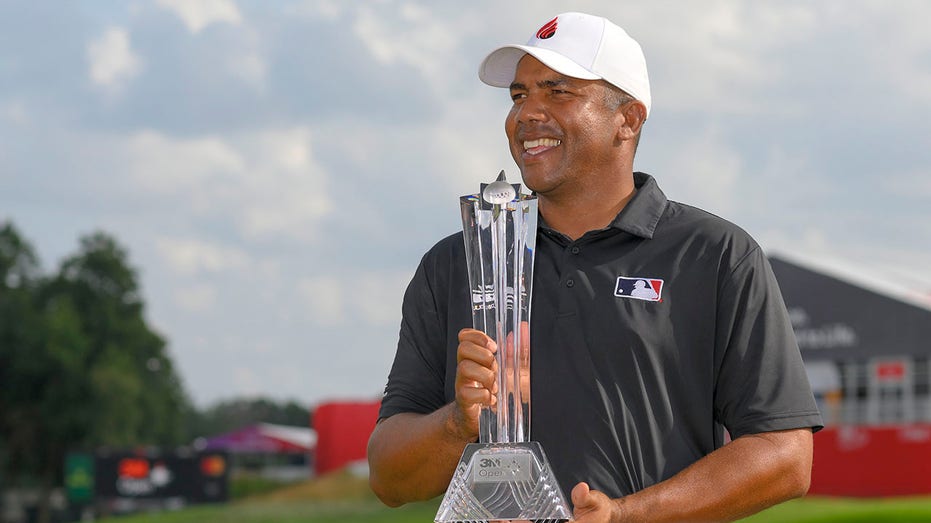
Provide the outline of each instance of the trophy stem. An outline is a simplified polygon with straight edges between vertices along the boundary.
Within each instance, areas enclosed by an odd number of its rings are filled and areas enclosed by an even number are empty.
[[[522,442],[529,441],[530,401],[529,377],[530,369],[529,323],[530,317],[530,301],[529,285],[525,278],[532,273],[532,262],[528,268],[526,261],[528,226],[527,228],[528,209],[522,208],[515,213],[514,233],[515,239],[515,270],[512,276],[512,284],[515,290],[515,304],[511,311],[511,321],[513,337],[513,354],[510,359],[511,365],[511,379],[514,386],[509,388],[517,395],[512,397],[514,408],[513,428],[511,432],[513,435],[512,442]],[[534,225],[532,235],[537,231]]]
[[[497,422],[498,426],[496,443],[514,442],[513,425],[510,420],[514,405],[513,400],[513,388],[507,384],[517,383],[510,374],[513,367],[511,355],[514,352],[509,345],[508,334],[510,322],[508,311],[514,309],[516,298],[513,286],[509,285],[508,270],[507,212],[502,212],[501,205],[494,205],[492,213],[494,233],[492,236],[493,264],[496,282],[501,282],[495,289],[495,299],[498,306],[495,311],[496,319],[495,326],[498,351],[503,351],[497,357],[499,363],[497,381],[499,385],[497,391]]]

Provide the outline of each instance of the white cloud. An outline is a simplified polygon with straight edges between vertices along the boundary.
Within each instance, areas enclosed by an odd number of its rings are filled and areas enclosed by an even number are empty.
[[[21,126],[30,123],[31,118],[25,104],[21,101],[8,101],[0,106],[0,119],[4,120],[16,126]]]
[[[223,218],[237,224],[240,233],[249,238],[280,235],[302,239],[310,239],[316,236],[316,224],[334,208],[327,191],[326,174],[313,157],[311,132],[302,126],[293,128],[262,130],[224,137],[175,138],[155,131],[142,131],[117,144],[125,151],[132,181],[145,191],[173,199],[180,212],[188,211],[198,215]]]
[[[333,210],[334,206],[327,192],[326,172],[317,164],[313,154],[311,134],[308,128],[297,127],[289,129],[268,130],[241,138],[237,143],[250,160],[247,172],[240,172],[236,182],[241,193],[232,197],[241,203],[241,222],[243,231],[249,236],[260,236],[268,234],[282,234],[297,238],[309,239],[316,236],[315,225]]]
[[[321,325],[339,325],[345,322],[344,312],[343,297],[346,293],[343,286],[337,278],[328,276],[319,276],[311,278],[306,278],[299,282],[298,290],[305,302],[309,306],[308,317]]]
[[[232,76],[240,79],[245,83],[260,93],[264,93],[269,84],[269,67],[267,55],[269,53],[267,46],[270,39],[253,26],[244,25],[237,30],[235,43],[221,50],[226,55],[224,60],[226,69]]]
[[[303,0],[303,1],[290,4],[284,7],[284,13],[290,15],[315,17],[330,21],[335,21],[342,15],[344,7],[350,4],[336,0]]]
[[[358,9],[352,28],[355,35],[364,43],[376,60],[386,65],[401,64],[419,70],[424,77],[436,82],[449,75],[443,75],[445,65],[452,55],[457,43],[456,35],[462,35],[467,24],[447,19],[445,20],[432,16],[429,10],[412,3],[405,2],[399,6],[390,5],[386,10],[366,5]]]
[[[245,171],[246,161],[241,154],[221,138],[213,136],[185,139],[177,139],[155,131],[145,130],[136,133],[128,137],[123,145],[128,156],[130,173],[141,188],[155,193],[176,194],[195,190],[212,182],[220,182],[227,173]]]
[[[237,271],[248,269],[252,264],[248,254],[241,249],[217,244],[193,238],[176,238],[162,237],[155,240],[156,249],[162,259],[178,273],[186,275],[197,275],[203,273],[209,274],[227,271]]]
[[[172,12],[179,17],[191,33],[196,34],[212,24],[219,23],[227,23],[238,26],[242,21],[242,16],[236,4],[231,0],[157,0],[157,5]]]
[[[889,5],[880,2],[872,3],[860,13],[862,18],[858,27],[874,27],[876,44],[865,49],[865,56],[872,63],[862,69],[877,69],[876,75],[885,78],[890,86],[902,92],[907,98],[919,103],[926,109],[931,107],[931,70],[928,57],[931,56],[931,33],[927,28],[927,21],[931,15],[931,4],[919,1],[897,3],[895,9],[890,9]]]
[[[263,57],[255,51],[244,53],[237,53],[229,58],[228,67],[231,73],[240,78],[248,84],[260,90],[266,86],[267,80],[268,67]]]
[[[267,383],[261,379],[258,373],[250,367],[242,366],[233,367],[233,382],[236,390],[227,392],[228,395],[254,396],[268,392]]]
[[[928,176],[929,170],[927,167],[923,169],[916,169],[912,171],[899,173],[890,173],[886,175],[885,190],[896,197],[907,199],[923,199],[927,201],[931,200],[931,177]]]
[[[298,292],[308,308],[308,317],[318,323],[325,325],[352,325],[354,321],[367,325],[396,325],[400,319],[400,307],[404,291],[412,275],[410,272],[374,271],[360,274],[346,274],[318,276],[301,280],[298,285]]]
[[[664,191],[671,199],[687,202],[717,214],[728,214],[737,208],[737,185],[743,172],[743,162],[735,147],[727,143],[721,132],[712,126],[687,136],[685,143],[666,142],[665,146],[674,151],[667,156],[652,159],[651,170],[662,174],[659,181]]]
[[[617,8],[616,12],[604,13],[628,30],[643,46],[650,72],[653,96],[659,111],[694,111],[700,107],[704,110],[712,109],[715,113],[756,114],[787,110],[786,106],[776,106],[754,95],[771,84],[784,81],[788,68],[785,61],[775,58],[781,50],[806,39],[819,28],[814,6],[805,5],[746,3],[725,0],[709,0],[701,4],[655,3],[654,8],[632,9]]]
[[[328,122],[317,134],[322,142],[321,146],[344,157],[353,170],[362,173],[375,173],[382,177],[387,170],[402,171],[405,175],[395,180],[396,187],[404,187],[410,197],[418,198],[427,204],[437,200],[454,202],[458,196],[476,191],[480,183],[494,180],[500,170],[505,169],[509,180],[519,182],[519,172],[510,155],[504,130],[504,120],[510,105],[506,90],[493,88],[482,85],[473,93],[459,97],[428,121],[399,125],[395,122],[386,123],[366,121],[347,117],[334,122]],[[352,140],[344,140],[344,136],[352,136]],[[367,151],[363,156],[357,151]]]
[[[379,271],[360,275],[353,277],[349,286],[351,296],[358,297],[354,302],[358,307],[358,312],[363,320],[369,325],[398,325],[400,320],[400,308],[404,291],[412,276],[410,272],[395,272]]]
[[[307,127],[257,129],[238,132],[180,137],[154,130],[144,130],[122,134],[81,133],[51,129],[43,138],[48,148],[55,151],[69,172],[80,173],[79,177],[67,178],[52,188],[60,197],[93,199],[101,213],[117,209],[129,202],[139,207],[136,219],[143,220],[142,212],[170,210],[169,221],[187,227],[197,227],[210,223],[227,223],[240,240],[287,240],[310,244],[319,238],[321,222],[336,208],[330,193],[327,171],[317,161],[314,150],[315,139]],[[179,248],[178,244],[165,244],[163,248]]]
[[[100,37],[88,43],[86,51],[86,56],[89,63],[89,69],[88,73],[92,83],[110,92],[119,92],[130,80],[138,75],[142,69],[142,59],[132,50],[128,30],[118,27],[110,27]]]
[[[449,190],[458,195],[478,191],[480,183],[487,183],[495,179],[500,170],[505,170],[508,180],[514,183],[520,182],[520,173],[510,154],[506,135],[504,131],[504,121],[510,106],[507,90],[497,89],[490,92],[501,100],[501,104],[487,104],[485,100],[464,99],[447,110],[442,119],[424,131],[424,138],[434,142],[435,163],[443,166],[442,179]],[[474,133],[464,136],[460,122],[473,120]]]
[[[832,254],[837,255],[836,251],[832,252],[832,243],[824,228],[817,225],[808,225],[797,229],[788,229],[784,227],[773,227],[760,231],[756,238],[765,251],[771,254],[784,253],[790,255],[801,253],[817,258]],[[833,247],[836,248],[836,243]]]
[[[175,290],[175,300],[180,309],[185,311],[198,313],[210,311],[216,303],[217,292],[214,286],[201,283],[180,287]]]

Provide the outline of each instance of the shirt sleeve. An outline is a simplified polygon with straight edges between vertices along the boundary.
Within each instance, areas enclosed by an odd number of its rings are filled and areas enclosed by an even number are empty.
[[[402,306],[402,318],[397,351],[388,379],[378,418],[386,418],[401,412],[431,413],[444,405],[445,339],[445,323],[438,309],[434,286],[436,282],[431,282],[429,275],[436,272],[430,269],[436,262],[429,252],[422,260],[405,293]]]
[[[819,431],[823,424],[815,402],[781,293],[768,261],[759,247],[755,246],[741,259],[720,284],[716,329],[716,371],[714,401],[716,417],[728,430],[733,438],[753,433],[809,427]]]

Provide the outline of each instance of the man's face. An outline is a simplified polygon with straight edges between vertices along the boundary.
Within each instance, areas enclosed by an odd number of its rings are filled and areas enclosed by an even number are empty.
[[[565,76],[552,70],[530,55],[526,55],[520,62],[510,89],[513,105],[506,119],[505,128],[512,156],[519,167],[525,184],[540,195],[566,194],[566,191],[585,189],[585,177],[599,176],[599,168],[604,169],[616,153],[616,137],[620,119],[615,111],[610,111],[605,102],[607,88],[599,81],[583,80]]]

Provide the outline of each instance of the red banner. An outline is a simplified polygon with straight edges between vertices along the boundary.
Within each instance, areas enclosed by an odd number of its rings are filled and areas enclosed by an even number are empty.
[[[380,399],[369,402],[332,402],[319,405],[315,410],[312,421],[318,437],[317,441],[315,470],[318,475],[339,469],[353,462],[365,460],[367,443],[376,422],[380,405]]]
[[[931,424],[912,425],[828,427],[814,435],[814,460],[810,494],[869,497],[886,496],[931,495]]]

